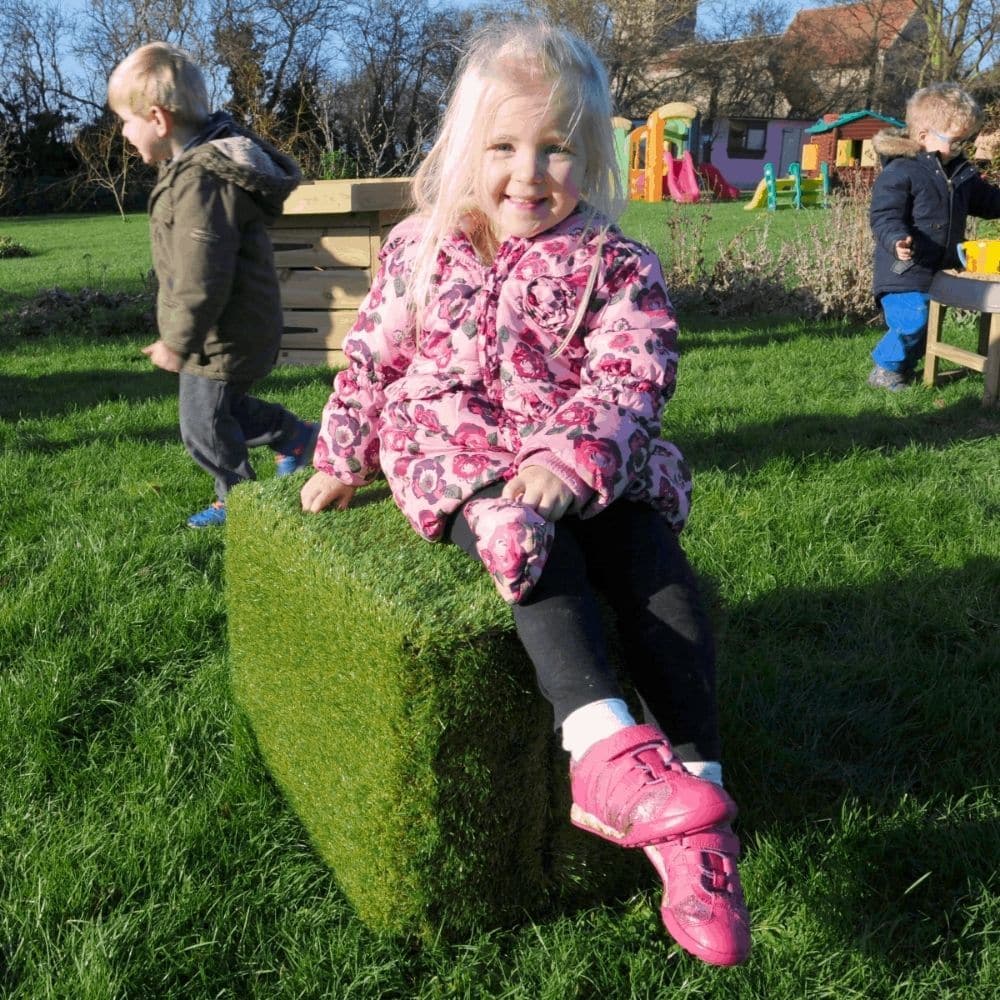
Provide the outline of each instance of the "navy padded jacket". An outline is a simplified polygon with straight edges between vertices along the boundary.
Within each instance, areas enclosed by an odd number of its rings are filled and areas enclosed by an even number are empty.
[[[877,299],[887,293],[928,290],[935,271],[959,266],[956,245],[964,240],[967,217],[1000,218],[1000,189],[984,180],[976,167],[960,155],[944,166],[935,153],[929,153],[900,129],[885,129],[873,138],[874,149],[883,159],[884,166],[874,184],[870,209],[870,221],[875,241],[873,289]],[[913,237],[913,263],[909,268],[895,258],[894,244],[908,235]]]

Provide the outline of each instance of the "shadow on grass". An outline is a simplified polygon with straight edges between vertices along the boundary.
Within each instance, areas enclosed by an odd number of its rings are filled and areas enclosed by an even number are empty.
[[[694,468],[734,469],[740,472],[758,470],[776,458],[836,460],[858,449],[886,452],[902,450],[914,444],[943,449],[956,442],[978,440],[1000,434],[1000,410],[983,410],[978,398],[964,398],[950,405],[924,413],[902,416],[882,410],[868,410],[851,417],[832,414],[787,415],[770,422],[743,424],[729,432],[685,433],[683,449]]]
[[[836,938],[878,956],[901,975],[940,959],[943,945],[966,933],[970,947],[989,918],[972,912],[988,895],[985,880],[993,877],[982,861],[1000,856],[1000,833],[986,789],[1000,781],[994,736],[1000,728],[1000,675],[996,670],[1000,636],[1000,558],[979,555],[957,569],[916,568],[909,575],[855,588],[785,588],[729,610],[722,650],[721,710],[729,788],[741,806],[740,830],[753,858],[757,835],[770,845],[761,856],[765,883],[778,876],[796,879],[791,894],[804,898]]]
[[[842,837],[829,855],[825,882],[818,883],[810,904],[815,914],[839,940],[853,943],[861,952],[885,963],[902,980],[918,969],[928,970],[944,961],[958,965],[958,955],[978,953],[991,933],[991,912],[996,913],[995,873],[988,860],[1000,856],[1000,825],[984,817],[981,821],[962,817],[904,817],[874,822],[860,813],[848,816],[848,822],[857,823],[856,832]]]
[[[7,420],[49,418],[111,402],[145,402],[177,395],[177,376],[155,370],[96,369],[91,370],[55,373],[39,376],[13,376],[0,373],[0,418]]]
[[[256,384],[255,391],[266,392],[274,392],[278,390],[292,390],[313,388],[321,384],[331,389],[333,380],[338,370],[328,368],[324,366],[312,366],[280,365],[267,378]]]
[[[903,796],[963,795],[971,784],[996,781],[995,733],[1000,729],[1000,674],[996,671],[1000,632],[1000,559],[978,555],[961,568],[916,570],[906,578],[882,580],[862,588],[776,590],[751,603],[729,609],[723,645],[724,676],[721,708],[728,756],[737,763],[742,799],[754,824],[799,823],[829,816],[831,804],[849,794],[876,806],[893,805]]]
[[[84,434],[74,438],[54,440],[37,433],[19,434],[15,442],[5,445],[5,451],[12,455],[55,455],[97,445],[115,446],[130,442],[136,444],[182,445],[179,429],[175,424],[171,426],[124,433],[114,430]]]
[[[135,369],[115,368],[56,373],[39,376],[19,376],[0,374],[0,419],[8,420],[56,417],[74,411],[116,402],[144,402],[177,396],[177,379],[175,375],[151,368],[144,359],[139,359]],[[333,376],[332,372],[324,368],[283,367],[255,385],[254,391],[263,395],[274,395],[320,385],[329,386]]]

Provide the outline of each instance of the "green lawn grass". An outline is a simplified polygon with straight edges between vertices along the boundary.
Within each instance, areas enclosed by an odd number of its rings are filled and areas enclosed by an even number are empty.
[[[7,236],[28,250],[31,257],[0,259],[0,310],[6,309],[41,290],[60,287],[68,291],[76,291],[85,287],[135,292],[141,289],[151,265],[148,224],[144,213],[128,214],[125,221],[118,215],[71,215],[0,219],[0,236]]]
[[[139,338],[90,340],[67,331],[25,341],[0,328],[0,995],[6,998],[279,998],[605,1000],[624,998],[862,998],[987,1000],[1000,985],[1000,795],[996,738],[1000,719],[1000,415],[981,410],[979,376],[890,396],[864,386],[875,330],[792,320],[721,323],[693,312],[685,316],[679,387],[664,427],[693,464],[697,494],[684,544],[708,586],[719,629],[721,703],[729,787],[742,808],[743,876],[754,921],[754,953],[739,970],[714,970],[678,952],[659,927],[655,881],[633,899],[585,910],[556,912],[455,942],[425,945],[373,935],[360,925],[267,775],[229,695],[221,580],[224,534],[186,530],[183,519],[210,499],[211,483],[188,459],[177,437],[175,381],[145,364]],[[146,266],[142,224],[111,219],[3,220],[0,231],[48,254],[35,287],[92,282],[79,261],[83,248],[124,287]],[[262,387],[302,414],[318,414],[328,391],[328,372],[281,368]],[[20,260],[0,260],[0,288],[20,297],[33,291]],[[633,219],[654,231],[657,212],[640,209]],[[272,475],[268,454],[260,455],[261,476]]]
[[[670,234],[664,218],[675,218],[678,224],[692,230],[704,227],[706,260],[714,261],[720,250],[740,234],[768,229],[769,237],[776,241],[790,239],[802,234],[823,218],[823,210],[819,209],[767,211],[763,210],[745,211],[746,200],[701,204],[690,204],[629,202],[621,220],[622,228],[633,237],[654,248],[664,259],[670,256],[669,242]]]

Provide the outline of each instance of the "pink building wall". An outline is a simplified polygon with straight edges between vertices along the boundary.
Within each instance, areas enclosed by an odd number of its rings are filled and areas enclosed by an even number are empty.
[[[720,119],[705,139],[711,141],[710,161],[716,166],[729,183],[742,189],[754,189],[763,177],[764,164],[771,161],[779,177],[787,174],[788,163],[800,161],[802,144],[810,139],[803,131],[815,123],[815,119],[771,119],[766,124],[765,148],[761,156],[731,156],[727,153],[730,123],[729,119]]]

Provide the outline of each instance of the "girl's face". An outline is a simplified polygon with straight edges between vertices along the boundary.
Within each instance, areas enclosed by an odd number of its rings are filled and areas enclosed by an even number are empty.
[[[554,226],[568,217],[578,205],[585,166],[583,153],[569,138],[569,113],[551,99],[551,86],[543,84],[533,90],[510,89],[501,94],[495,117],[487,133],[483,167],[483,206],[498,239],[533,236]]]

